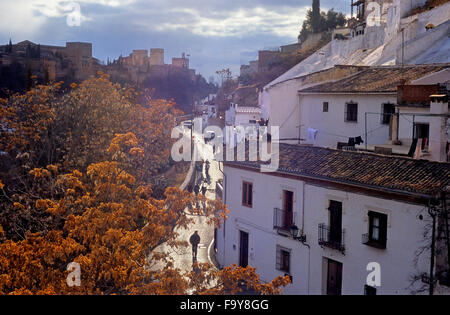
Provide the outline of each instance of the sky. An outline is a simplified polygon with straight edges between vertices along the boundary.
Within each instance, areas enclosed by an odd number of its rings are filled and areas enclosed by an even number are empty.
[[[282,45],[295,43],[307,9],[311,6],[311,0],[82,0],[75,1],[54,0],[0,0],[0,44],[7,44],[10,38],[16,43],[27,39],[36,43],[64,46],[66,41],[93,42],[93,56],[103,61],[128,55],[135,49],[165,48],[165,62],[170,63],[172,57],[179,57],[184,52],[190,56],[191,67],[208,79],[218,70],[230,67],[234,76],[238,75],[240,65],[256,59],[258,50],[276,48]],[[334,9],[341,12],[350,13],[350,0],[321,0],[321,10]]]

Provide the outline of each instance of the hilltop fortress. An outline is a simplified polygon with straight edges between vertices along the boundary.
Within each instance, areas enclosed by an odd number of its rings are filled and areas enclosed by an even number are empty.
[[[27,40],[17,43],[0,46],[0,68],[10,66],[17,63],[35,75],[42,77],[47,76],[47,80],[51,81],[62,80],[67,77],[71,77],[76,80],[81,80],[86,78],[100,68],[100,62],[92,56],[92,44],[79,42],[67,42],[65,46],[53,46],[36,44]]]
[[[112,76],[115,80],[124,80],[133,82],[137,84],[144,82],[151,77],[166,78],[171,74],[179,74],[187,76],[191,81],[195,81],[196,75],[196,71],[189,68],[189,60],[183,52],[181,58],[172,58],[172,64],[165,64],[164,53],[164,49],[158,48],[152,48],[149,55],[148,50],[134,50],[128,57],[120,57],[107,65],[106,72]]]
[[[67,42],[65,46],[42,45],[26,40],[15,44],[0,45],[0,68],[20,65],[27,74],[31,73],[43,81],[81,81],[100,71],[110,74],[114,80],[132,82],[138,84],[151,77],[166,78],[171,74],[178,73],[192,81],[196,79],[196,71],[189,68],[189,60],[184,52],[180,58],[172,58],[172,64],[164,64],[164,49],[156,48],[150,50],[150,56],[147,50],[135,50],[127,57],[120,57],[112,62],[104,64],[92,56],[92,43],[74,42]]]

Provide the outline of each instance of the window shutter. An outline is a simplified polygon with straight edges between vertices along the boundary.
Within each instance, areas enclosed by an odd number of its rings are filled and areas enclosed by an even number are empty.
[[[384,214],[381,214],[380,217],[380,241],[384,243],[385,244],[387,240],[387,232],[388,216]]]
[[[250,184],[249,182],[248,187],[248,201],[247,199],[248,205],[252,206],[253,204],[253,184]]]
[[[247,190],[247,184],[244,182],[243,181],[242,188],[242,204],[244,204],[244,206],[247,202],[246,198]]]
[[[348,106],[349,108],[348,103],[346,103],[345,106],[345,111],[344,116],[345,114],[344,121],[348,121],[348,116],[349,118],[348,113]]]
[[[276,253],[276,268],[277,270],[281,270],[281,251],[280,247],[277,246]]]

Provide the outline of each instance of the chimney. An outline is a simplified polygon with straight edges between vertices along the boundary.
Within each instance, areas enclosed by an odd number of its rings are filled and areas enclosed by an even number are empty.
[[[400,145],[401,143],[399,140],[399,115],[400,114],[396,113],[391,116],[391,143],[394,145]]]
[[[430,113],[434,116],[431,116],[430,120],[429,139],[430,143],[429,145],[431,156],[431,160],[436,161],[447,162],[446,144],[447,146],[447,133],[446,128],[447,122],[447,118],[449,111],[448,98],[448,94],[435,94],[430,96]]]

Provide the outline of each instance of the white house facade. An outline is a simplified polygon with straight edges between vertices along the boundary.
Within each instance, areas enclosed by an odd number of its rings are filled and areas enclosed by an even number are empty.
[[[284,294],[409,294],[425,285],[419,281],[412,283],[411,278],[429,273],[430,263],[429,252],[418,256],[417,252],[424,243],[423,232],[429,223],[428,202],[437,196],[438,188],[449,184],[450,164],[438,163],[305,146],[280,144],[280,170],[274,173],[261,173],[257,163],[245,162],[226,162],[224,166],[224,199],[230,211],[228,220],[217,233],[216,241],[218,262],[224,267],[233,264],[256,267],[264,282],[279,276],[290,275],[293,282],[285,289]],[[374,265],[380,267],[381,286],[367,284],[367,279]],[[294,224],[300,230],[295,240],[290,230]],[[411,180],[419,173],[423,174],[419,184]]]
[[[225,119],[226,125],[231,126],[245,126],[243,127],[252,126],[258,126],[260,121],[262,117],[262,112],[261,108],[257,107],[244,106],[240,106],[237,104],[231,103],[230,108],[226,111],[225,115]]]
[[[269,96],[264,99],[271,105],[264,104],[269,110],[269,125],[280,127],[280,139],[286,143],[304,143],[333,148],[339,147],[337,143],[346,143],[352,138],[360,137],[369,145],[387,143],[390,139],[390,114],[394,113],[397,102],[397,87],[449,68],[449,64],[421,65],[399,67],[395,66],[373,67],[339,66],[274,85],[266,92]],[[311,131],[314,131],[314,137],[311,137]]]

